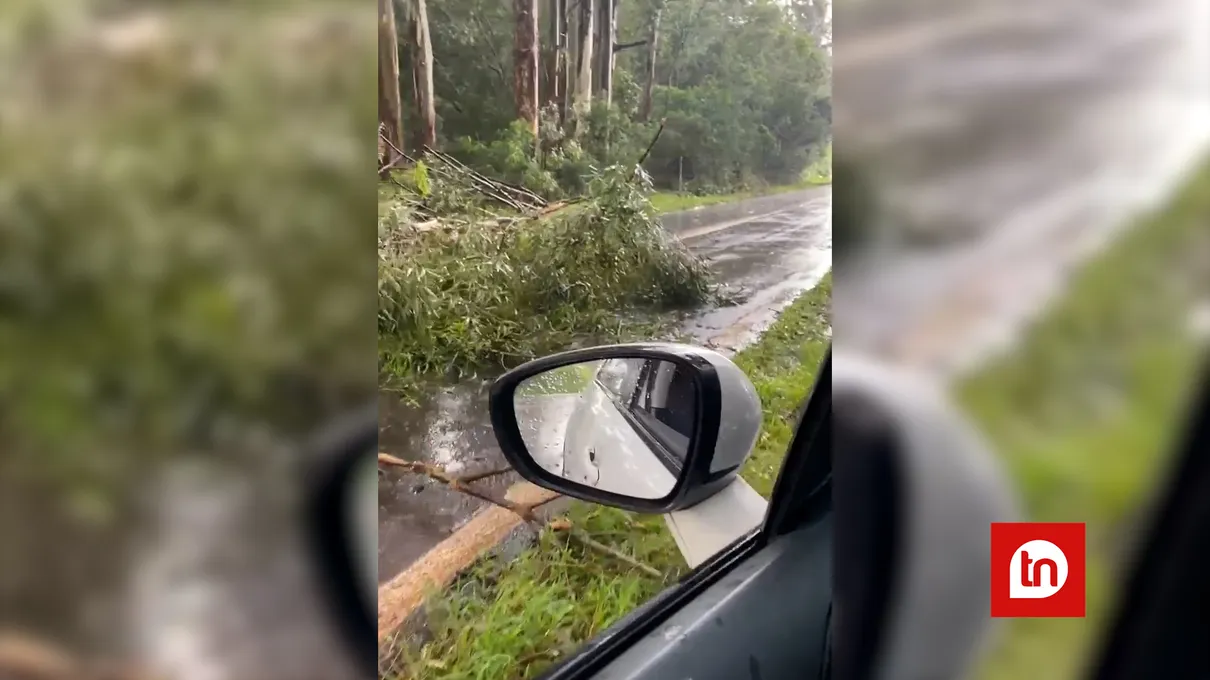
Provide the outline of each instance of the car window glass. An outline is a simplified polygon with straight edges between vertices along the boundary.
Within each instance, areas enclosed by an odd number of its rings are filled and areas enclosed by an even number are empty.
[[[646,362],[641,359],[619,358],[606,360],[597,371],[596,382],[616,401],[628,401],[634,390],[642,368]]]
[[[693,375],[684,368],[670,363],[663,363],[657,367],[647,366],[641,377],[642,383],[626,409],[632,417],[631,422],[641,435],[655,444],[677,464],[676,469],[679,473],[679,465],[684,463],[695,424],[697,388]]]

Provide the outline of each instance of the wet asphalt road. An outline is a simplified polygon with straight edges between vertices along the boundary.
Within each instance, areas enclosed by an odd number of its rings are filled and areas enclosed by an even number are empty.
[[[930,0],[919,7],[920,21],[898,20],[887,30],[873,28],[897,2],[862,0],[862,12],[841,13],[835,31],[836,134],[848,152],[859,149],[887,198],[889,225],[901,235],[924,230],[942,238],[925,248],[893,242],[837,269],[833,300],[835,337],[845,345],[948,375],[966,370],[1009,344],[1017,332],[1060,289],[1072,267],[1113,236],[1132,214],[1162,199],[1189,165],[1205,153],[1210,126],[1210,0],[985,0],[975,3]]]
[[[745,294],[738,305],[706,311],[689,319],[684,329],[699,343],[730,351],[746,343],[776,316],[777,311],[820,280],[831,267],[831,187],[821,187],[664,216],[664,226],[710,262],[722,281]],[[453,474],[472,474],[506,467],[495,440],[487,410],[487,381],[472,381],[446,387],[423,398],[419,407],[404,405],[392,392],[379,395],[380,450],[405,459],[430,461]],[[390,579],[461,525],[482,506],[481,502],[416,475],[388,471],[379,486],[379,583]],[[518,479],[512,472],[477,483],[477,487],[498,498]]]

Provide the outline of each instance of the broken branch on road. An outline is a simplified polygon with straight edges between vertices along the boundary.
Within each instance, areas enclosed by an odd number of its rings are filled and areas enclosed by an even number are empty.
[[[547,523],[540,522],[533,514],[534,510],[563,496],[556,496],[531,504],[521,504],[505,499],[497,499],[469,487],[470,483],[509,472],[511,467],[465,476],[455,476],[432,464],[416,461],[407,461],[391,455],[379,452],[378,457],[379,464],[401,469],[407,472],[422,475],[444,484],[451,489],[512,512],[539,531],[544,528],[565,533],[589,549],[599,552],[659,579],[665,577],[660,571],[592,538],[574,527],[568,518],[556,518]]]

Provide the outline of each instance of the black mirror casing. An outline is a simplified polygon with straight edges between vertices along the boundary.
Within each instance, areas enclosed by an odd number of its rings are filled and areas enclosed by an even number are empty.
[[[352,496],[356,491],[354,473],[365,455],[377,455],[378,426],[377,421],[377,404],[373,403],[337,421],[319,433],[307,449],[306,492],[304,500],[304,527],[309,548],[320,580],[318,585],[359,668],[377,673],[376,621],[373,612],[377,603],[368,600],[355,563],[358,551],[350,531],[347,512]]]
[[[539,486],[582,500],[642,513],[661,514],[688,508],[708,498],[734,479],[739,469],[738,465],[715,471],[711,470],[722,416],[722,390],[717,368],[708,359],[685,346],[650,344],[620,344],[567,351],[534,360],[509,371],[495,380],[490,391],[490,412],[494,432],[506,460],[525,479]],[[696,387],[696,402],[700,407],[695,415],[694,431],[682,470],[672,490],[664,498],[646,499],[623,495],[576,483],[549,472],[536,463],[528,451],[518,425],[513,394],[524,380],[553,369],[574,364],[609,359],[643,359],[670,362],[690,370]]]

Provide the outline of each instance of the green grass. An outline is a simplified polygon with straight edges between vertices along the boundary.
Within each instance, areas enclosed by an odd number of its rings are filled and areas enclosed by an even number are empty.
[[[1062,298],[1030,329],[1019,348],[960,385],[960,399],[1005,457],[1033,521],[1086,521],[1088,529],[1088,619],[1021,619],[1011,621],[1003,639],[981,668],[983,680],[1029,677],[1041,680],[1075,677],[1110,616],[1115,579],[1141,508],[1169,461],[1169,453],[1185,413],[1189,391],[1199,374],[1204,346],[1187,331],[1190,308],[1210,293],[1210,164],[1193,179],[1167,208],[1146,218],[1080,271]]]
[[[662,573],[659,579],[621,560],[586,549],[560,532],[545,530],[536,545],[509,562],[492,559],[480,563],[456,588],[429,603],[428,612],[432,641],[420,648],[396,648],[380,673],[381,677],[474,680],[531,678],[673,583],[686,566],[661,516],[639,516],[614,509],[579,503],[570,508],[571,524],[595,539]],[[816,371],[827,349],[831,275],[791,304],[759,340],[734,358],[756,385],[764,410],[764,425],[757,447],[741,475],[767,498],[792,436],[792,418],[813,385]]]
[[[657,212],[664,213],[676,212],[695,208],[734,202],[746,199],[802,190],[816,186],[832,184],[832,146],[828,144],[819,158],[804,169],[797,183],[773,186],[760,189],[720,194],[699,195],[669,191],[654,192],[650,199]]]
[[[568,365],[536,375],[523,381],[517,388],[515,398],[545,395],[577,394],[590,384],[602,362],[598,361],[592,361]]]
[[[830,181],[804,181],[793,184],[773,186],[762,190],[753,190],[736,192],[725,194],[716,194],[698,195],[668,191],[654,193],[650,198],[652,204],[658,213],[671,213],[695,208],[734,202],[746,199],[796,191],[824,184],[830,183]]]
[[[777,321],[754,344],[740,352],[734,359],[752,381],[761,400],[763,416],[761,432],[752,455],[741,472],[744,479],[763,496],[769,497],[793,433],[795,415],[812,388],[816,371],[822,363],[830,342],[827,332],[830,326],[831,274],[829,274],[813,289],[800,297],[780,314]]]

